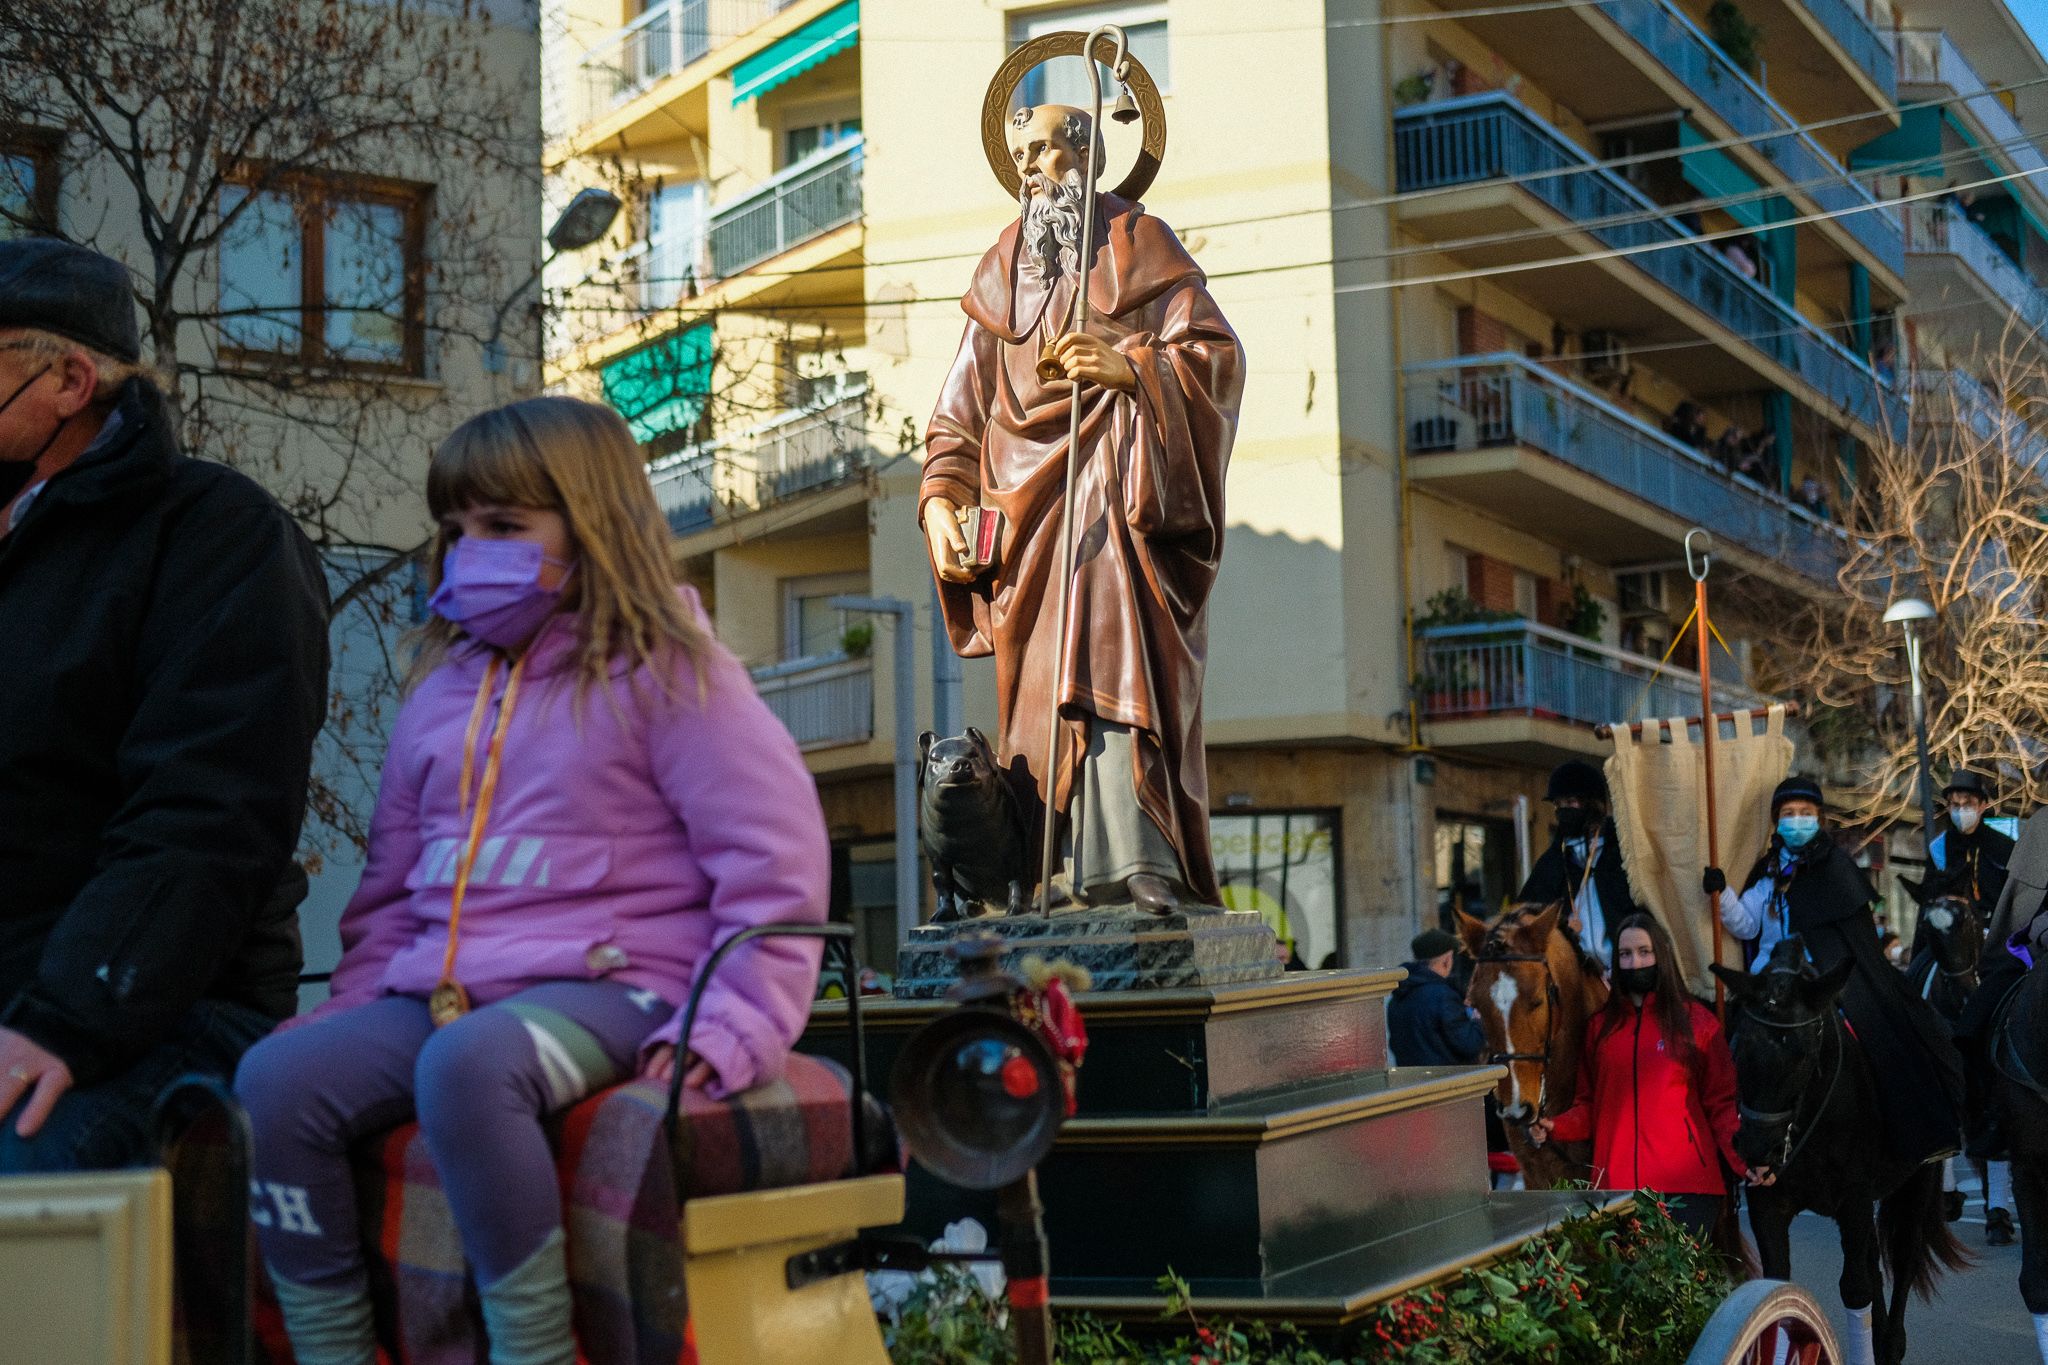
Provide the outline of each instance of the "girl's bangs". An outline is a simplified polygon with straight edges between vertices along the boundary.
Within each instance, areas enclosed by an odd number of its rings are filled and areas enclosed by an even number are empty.
[[[430,515],[436,519],[474,506],[492,505],[559,509],[563,498],[530,434],[503,408],[467,420],[444,440],[430,461],[427,479],[427,497]]]

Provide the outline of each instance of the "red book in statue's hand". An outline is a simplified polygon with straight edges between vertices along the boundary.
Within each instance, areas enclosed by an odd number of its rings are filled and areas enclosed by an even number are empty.
[[[962,560],[963,567],[977,575],[985,574],[995,566],[999,560],[1003,515],[993,508],[974,506],[961,511],[961,527],[968,549]]]

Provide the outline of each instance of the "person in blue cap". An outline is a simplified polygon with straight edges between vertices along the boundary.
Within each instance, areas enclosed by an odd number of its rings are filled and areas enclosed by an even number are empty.
[[[1873,1070],[1893,1155],[1916,1162],[1942,1160],[1959,1150],[1963,1089],[1962,1064],[1943,1020],[1908,988],[1905,979],[1882,954],[1871,907],[1879,899],[1861,870],[1824,827],[1826,804],[1819,782],[1797,774],[1778,784],[1770,805],[1773,829],[1768,847],[1737,895],[1720,868],[1705,868],[1701,884],[1708,895],[1718,895],[1722,923],[1742,944],[1751,971],[1765,965],[1778,941],[1797,935],[1813,968],[1824,973],[1847,957],[1854,965],[1841,999],[1842,1010],[1867,1054],[1885,1061]]]
[[[151,1104],[164,1086],[188,1071],[230,1076],[242,1051],[295,1008],[300,957],[297,910],[307,879],[294,861],[315,737],[326,714],[327,596],[322,564],[289,513],[244,474],[182,453],[166,399],[143,364],[131,276],[117,260],[60,240],[0,241],[0,649],[6,660],[6,703],[0,706],[0,1174],[119,1167],[149,1156]]]

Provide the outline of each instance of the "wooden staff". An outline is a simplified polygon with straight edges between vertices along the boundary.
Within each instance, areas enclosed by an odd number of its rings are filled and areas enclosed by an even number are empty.
[[[1056,799],[1062,732],[1060,712],[1066,679],[1066,641],[1070,602],[1073,549],[1071,530],[1081,427],[1083,382],[1077,377],[1072,382],[1069,435],[1064,476],[1064,494],[1059,517],[1059,574],[1054,641],[1054,681],[1048,729],[1046,782],[1038,911],[1042,916],[1050,914],[1053,872],[1057,858],[1058,809]],[[1088,292],[1093,253],[1093,229],[1102,104],[1100,72],[1094,54],[1099,36],[1115,39],[1114,73],[1122,80],[1126,67],[1127,37],[1122,27],[1102,25],[1088,33],[1081,54],[1088,71],[1092,102],[1084,164],[1080,257],[1071,331],[1084,332],[1088,313]],[[1081,799],[1078,762],[1072,802],[1077,811]],[[1078,901],[1080,887],[1071,890]]]
[[[1707,843],[1707,866],[1719,867],[1717,812],[1714,753],[1720,722],[1713,710],[1707,583],[1710,561],[1711,538],[1702,530],[1694,527],[1684,539],[1688,572],[1695,582],[1696,638],[1702,709],[1702,736],[1704,775],[1704,800]],[[1718,903],[1720,892],[1708,895],[1708,914],[1712,938],[1712,962],[1719,964],[1722,953],[1722,928]],[[1715,976],[1715,1007],[1717,1016],[1725,1017],[1725,988],[1719,977]],[[1706,541],[1695,569],[1693,543],[1695,535]]]

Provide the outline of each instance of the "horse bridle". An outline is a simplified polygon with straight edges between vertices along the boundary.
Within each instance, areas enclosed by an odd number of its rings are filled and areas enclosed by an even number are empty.
[[[1475,968],[1492,963],[1531,963],[1542,967],[1544,976],[1547,1008],[1550,1013],[1546,1023],[1545,1046],[1541,1053],[1516,1051],[1488,1053],[1486,1060],[1489,1065],[1517,1062],[1539,1063],[1546,1071],[1541,1081],[1534,1112],[1540,1119],[1547,1096],[1547,1070],[1553,1054],[1552,1040],[1556,1033],[1559,1012],[1560,994],[1546,954],[1511,953],[1490,951],[1494,944],[1488,943],[1474,959]]]
[[[1813,1027],[1826,1029],[1835,1042],[1835,1061],[1813,1118],[1795,1140],[1796,1123],[1805,1095],[1790,1110],[1766,1111],[1753,1109],[1742,1101],[1738,1090],[1737,1109],[1741,1121],[1768,1127],[1780,1124],[1784,1126],[1779,1160],[1765,1164],[1778,1172],[1787,1169],[1803,1148],[1825,1113],[1843,1068],[1844,1056],[1839,1019],[1832,1010],[1811,1019],[1788,1023],[1767,1019],[1745,1005],[1740,1007],[1744,1018],[1761,1026],[1788,1031]]]

